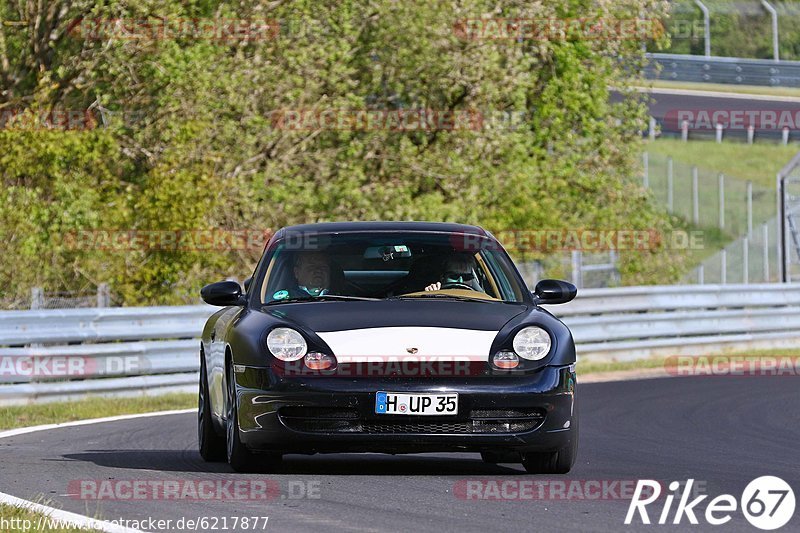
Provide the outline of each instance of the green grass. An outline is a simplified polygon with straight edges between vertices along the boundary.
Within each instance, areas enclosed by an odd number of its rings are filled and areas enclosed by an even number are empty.
[[[9,429],[30,426],[120,415],[125,414],[133,414],[196,407],[197,403],[197,395],[187,393],[176,393],[157,396],[146,396],[130,398],[93,398],[71,402],[58,402],[39,404],[12,406],[0,408],[0,429]]]
[[[689,249],[686,265],[687,275],[693,268],[709,259],[726,246],[729,252],[728,279],[741,279],[742,250],[739,238],[747,232],[747,180],[753,182],[753,221],[754,237],[749,241],[750,259],[750,279],[762,279],[760,252],[762,240],[761,224],[773,221],[776,214],[775,175],[795,154],[800,145],[785,146],[768,143],[749,145],[732,141],[718,144],[712,140],[692,140],[685,142],[673,139],[659,139],[645,143],[649,156],[649,190],[657,204],[667,206],[667,161],[670,156],[673,161],[673,214],[677,217],[676,228],[688,232],[701,231],[702,247]],[[699,223],[693,223],[692,168],[695,164],[698,170]],[[725,211],[725,229],[719,229],[719,183],[718,176],[724,173]],[[706,263],[706,280],[716,280],[720,278],[718,260]]]
[[[777,96],[800,97],[800,89],[787,87],[770,87],[724,84],[692,82],[682,82],[666,80],[649,80],[644,84],[639,81],[634,82],[632,86],[640,86],[646,88],[660,88],[682,90],[708,91],[741,94],[746,94],[772,96]]]
[[[756,236],[750,244],[756,248],[760,242],[761,224],[773,220],[776,214],[775,175],[800,149],[800,145],[785,146],[769,143],[757,143],[752,145],[731,141],[718,144],[712,140],[692,140],[685,142],[673,139],[660,139],[645,143],[649,157],[649,189],[657,202],[664,207],[667,203],[667,157],[673,158],[673,212],[681,221],[681,229],[688,231],[703,230],[703,249],[690,251],[689,266],[693,267],[733,242],[747,232],[747,212],[746,195],[747,181],[753,182],[753,223]],[[699,224],[693,224],[692,187],[692,168],[695,164],[698,168]],[[725,205],[725,229],[719,229],[719,189],[718,176],[724,173]],[[741,253],[730,249],[732,262],[738,261]],[[708,279],[716,279],[710,270]]]
[[[632,361],[579,361],[576,366],[577,371],[579,375],[634,370],[657,368],[663,367],[665,358],[649,358]]]
[[[701,242],[702,246],[688,249],[688,264],[692,266],[698,265],[728,245],[734,240],[731,235],[714,227],[702,227]],[[682,230],[690,234],[699,229],[680,218],[676,230]]]
[[[626,371],[659,368],[664,368],[667,357],[652,357],[649,358],[631,361],[579,361],[577,365],[577,370],[580,375],[611,372]],[[717,352],[713,354],[702,354],[705,356],[721,355],[736,360],[749,360],[761,357],[787,356],[800,357],[800,347],[793,349],[779,349],[757,350],[745,352]]]
[[[0,529],[3,532],[20,532],[30,533],[36,531],[39,524],[43,526],[48,525],[42,517],[44,515],[32,511],[4,504],[0,504],[0,515],[7,523],[8,527]],[[50,533],[70,533],[99,531],[91,529],[48,527],[43,527],[37,530]],[[52,525],[55,521],[50,522]]]
[[[675,162],[680,162],[686,165],[696,165],[700,168],[715,173],[721,173],[739,180],[752,181],[754,185],[775,190],[776,173],[800,150],[800,145],[796,144],[783,145],[765,142],[750,144],[733,141],[726,141],[718,144],[713,140],[691,140],[684,142],[678,139],[659,139],[647,143],[645,148],[649,153],[672,157]]]

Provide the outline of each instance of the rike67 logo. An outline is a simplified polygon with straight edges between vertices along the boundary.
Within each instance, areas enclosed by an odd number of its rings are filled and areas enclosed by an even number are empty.
[[[671,482],[668,486],[669,491],[663,499],[663,506],[658,514],[657,505],[653,505],[662,495],[662,485],[656,480],[638,480],[624,523],[628,525],[632,524],[637,514],[642,524],[651,524],[651,517],[648,513],[648,509],[656,512],[652,519],[658,524],[679,524],[683,523],[698,524],[698,514],[710,525],[722,525],[728,523],[739,508],[750,524],[761,530],[775,530],[787,524],[793,516],[796,502],[793,490],[783,479],[773,476],[763,476],[753,480],[747,485],[738,501],[733,495],[725,494],[719,495],[708,501],[702,514],[698,508],[709,495],[700,495],[690,501],[694,479],[688,479],[685,484],[675,481]],[[678,499],[673,512],[673,502]],[[682,486],[682,493],[677,493]]]

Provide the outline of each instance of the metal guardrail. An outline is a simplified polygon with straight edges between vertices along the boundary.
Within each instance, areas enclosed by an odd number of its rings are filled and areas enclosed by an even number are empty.
[[[783,284],[650,286],[586,290],[573,302],[550,309],[571,328],[580,358],[599,360],[630,360],[652,356],[699,355],[728,350],[746,350],[764,348],[791,347],[800,345],[800,283]]]
[[[766,86],[800,87],[800,61],[783,61],[735,58],[712,56],[712,57],[671,54],[652,53],[647,55],[650,60],[644,74],[650,79],[658,79],[674,81]]]
[[[198,335],[205,320],[215,309],[208,306],[121,308],[0,312],[0,358],[0,379],[8,383],[0,386],[0,405],[41,401],[73,399],[92,394],[114,395],[153,394],[169,391],[193,391],[196,387],[198,364]],[[635,287],[582,290],[574,302],[548,308],[570,326],[577,344],[579,359],[628,360],[656,355],[699,355],[731,349],[742,350],[800,345],[800,283],[772,284]],[[48,375],[49,364],[64,358],[77,362],[75,374]],[[23,362],[28,365],[34,358],[43,361],[40,371],[30,375],[8,372]]]
[[[61,401],[79,400],[94,395],[106,397],[121,396],[149,396],[177,392],[192,392],[197,390],[198,372],[103,379],[89,379],[77,381],[46,382],[6,385],[0,385],[0,406]]]
[[[73,399],[92,394],[115,395],[148,394],[195,389],[197,380],[199,335],[205,321],[217,308],[209,306],[183,306],[6,311],[0,311],[0,405],[41,401]]]

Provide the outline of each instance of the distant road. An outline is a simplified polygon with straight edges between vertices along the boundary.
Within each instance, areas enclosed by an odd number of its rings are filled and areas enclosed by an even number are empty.
[[[668,89],[651,89],[650,93],[649,114],[656,119],[663,133],[674,135],[680,134],[679,112],[691,118],[690,133],[701,133],[712,136],[715,132],[713,121],[715,112],[722,112],[716,116],[731,119],[744,118],[744,123],[725,130],[725,135],[745,138],[748,118],[752,117],[756,120],[755,137],[781,138],[783,124],[789,127],[791,139],[796,140],[800,139],[800,98],[740,94],[705,91],[687,91]],[[612,101],[619,101],[621,97],[618,92],[612,92]],[[777,120],[774,125],[769,122],[774,113]],[[701,114],[705,110],[706,115]]]

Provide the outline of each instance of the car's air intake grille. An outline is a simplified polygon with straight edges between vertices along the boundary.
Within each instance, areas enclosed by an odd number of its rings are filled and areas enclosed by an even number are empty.
[[[300,432],[323,433],[405,434],[421,434],[520,433],[534,430],[544,422],[545,410],[538,408],[499,410],[472,410],[467,420],[435,420],[434,417],[396,416],[388,415],[383,419],[364,419],[359,417],[358,412],[354,409],[326,408],[322,407],[284,407],[279,410],[280,419],[287,428]]]
[[[418,422],[410,421],[406,422],[400,421],[376,421],[370,420],[361,422],[361,432],[371,434],[407,434],[411,433],[436,434],[465,433],[472,433],[472,423],[467,421],[461,422]]]

